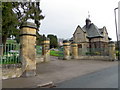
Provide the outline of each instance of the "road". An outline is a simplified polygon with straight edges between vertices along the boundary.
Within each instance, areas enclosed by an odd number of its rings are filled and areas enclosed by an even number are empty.
[[[92,73],[86,75],[71,79],[72,80],[68,80],[61,83],[57,84],[57,88],[118,88],[118,68],[119,67],[116,66],[112,67],[105,69]]]
[[[33,77],[24,77],[9,79],[2,80],[2,87],[5,88],[30,88],[37,87],[38,85],[47,83],[52,81],[56,86],[57,84],[73,78],[79,77],[84,75],[84,76],[92,72],[97,72],[95,71],[103,70],[103,69],[115,66],[119,65],[117,64],[119,63],[115,61],[115,62],[106,61],[92,60],[56,60],[53,56],[54,60],[53,58],[50,62],[45,63],[41,63],[37,64],[37,69],[36,71],[37,75]],[[9,76],[9,73],[8,74]]]

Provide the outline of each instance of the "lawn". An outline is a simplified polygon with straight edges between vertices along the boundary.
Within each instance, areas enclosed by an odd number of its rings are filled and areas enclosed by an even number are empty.
[[[8,50],[9,51],[4,53],[4,55],[2,57],[0,57],[0,64],[16,64],[16,63],[20,63],[19,52],[17,50],[18,50],[18,47],[15,48],[15,50],[10,50],[9,45],[7,46],[9,50]],[[51,56],[56,56],[56,57],[63,57],[63,51],[61,50],[60,51],[56,51],[56,50],[50,50],[50,54]],[[42,55],[42,46],[36,46],[36,52],[37,54]],[[17,44],[16,46],[18,46]],[[16,49],[17,48],[17,50]],[[12,41],[11,42],[12,42]],[[11,47],[11,46],[10,46]]]
[[[57,51],[51,50],[50,53],[51,56],[63,57],[63,51]]]
[[[6,55],[4,55],[1,57],[0,58],[0,64],[15,64],[20,63],[19,53],[6,53]]]
[[[50,50],[50,55],[53,56],[59,57],[63,57],[63,51],[62,50],[58,51],[54,50]],[[42,55],[42,46],[36,46],[36,53],[40,55]]]

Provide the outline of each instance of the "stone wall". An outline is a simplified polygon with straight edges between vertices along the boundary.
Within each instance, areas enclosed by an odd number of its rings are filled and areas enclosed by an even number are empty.
[[[86,38],[86,34],[87,33],[83,32],[84,31],[80,29],[82,28],[78,27],[77,28],[74,34],[73,35],[73,41],[76,42],[83,42],[88,41],[88,38]]]
[[[10,69],[2,69],[2,79],[6,79],[15,78],[21,77],[22,73],[23,73],[21,68],[12,68]]]
[[[105,34],[104,38],[95,38],[91,39],[91,42],[99,42],[97,41],[105,42],[109,42],[107,34],[106,36]]]
[[[50,60],[50,41],[47,37],[47,39],[43,41],[42,46],[42,51],[43,61],[45,62],[49,62]]]
[[[63,60],[64,58],[64,60],[68,60],[72,57],[70,57],[70,50],[71,52],[70,48],[71,50],[70,43],[70,42],[66,40],[64,40],[63,42],[64,52],[63,50],[64,54]]]

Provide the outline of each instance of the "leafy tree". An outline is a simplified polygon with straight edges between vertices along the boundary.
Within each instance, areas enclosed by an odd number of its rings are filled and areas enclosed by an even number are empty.
[[[50,48],[56,48],[58,45],[58,41],[57,36],[50,34],[46,36],[48,37],[47,38],[51,39],[50,40]]]
[[[37,25],[37,29],[39,30],[40,24],[40,20],[44,19],[44,17],[42,14],[41,16],[42,10],[40,10],[40,2],[2,2],[2,44],[4,45],[3,50],[3,52],[6,44],[6,42],[7,38],[11,36],[12,35],[16,37],[15,39],[19,44],[19,31],[20,33],[19,27],[25,22],[29,19],[31,19],[35,21],[33,22]]]
[[[14,10],[13,8],[14,11],[17,15],[17,17],[20,23],[20,26],[26,21],[29,19],[35,20],[34,21],[34,22],[37,26],[38,30],[40,26],[40,20],[44,19],[44,17],[45,16],[41,15],[42,11],[40,8],[40,2],[13,2]]]
[[[37,31],[37,37],[36,44],[38,45],[42,45],[42,40],[43,42],[46,38],[44,34],[42,35],[40,35]]]
[[[13,8],[12,2],[2,2],[2,44],[5,45],[6,43],[7,37],[11,36],[9,35],[17,34],[18,32],[17,26],[18,24],[17,15],[13,12],[12,8]]]
[[[23,3],[19,2],[20,3],[16,2],[13,2],[14,10],[13,8],[14,11],[17,15],[17,17],[19,21],[19,27],[23,25],[22,24],[28,20],[29,19],[31,19],[35,21],[33,22],[37,25],[37,29],[39,30],[40,24],[40,20],[44,19],[44,17],[45,16],[41,15],[42,11],[40,8],[40,2],[21,2]],[[15,40],[19,40],[19,36],[16,36],[17,39]],[[37,31],[37,36],[40,36],[41,37],[38,32]],[[37,37],[37,41],[38,39],[40,37]]]
[[[7,37],[9,37],[11,35],[15,36],[17,41],[19,42],[19,31],[18,27],[19,27],[25,22],[29,19],[31,19],[35,21],[33,22],[37,25],[37,29],[39,30],[40,24],[40,20],[44,19],[44,17],[42,14],[41,16],[42,10],[40,10],[40,2],[3,2],[2,5],[2,32],[3,30],[2,35],[2,43],[5,45]]]

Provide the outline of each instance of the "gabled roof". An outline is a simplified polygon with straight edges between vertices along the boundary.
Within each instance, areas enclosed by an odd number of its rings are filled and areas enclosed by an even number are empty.
[[[99,28],[100,33],[104,32],[104,31],[108,34],[106,27],[104,26],[103,28]]]
[[[108,34],[106,27],[104,26],[103,28],[106,32]]]
[[[86,27],[86,24],[82,29],[86,31],[87,35],[88,39],[89,38],[102,37],[103,37],[99,30],[97,26],[92,23],[91,23],[89,27]]]
[[[78,29],[79,27],[85,34],[85,31],[78,25],[74,33],[72,34],[74,35]]]

